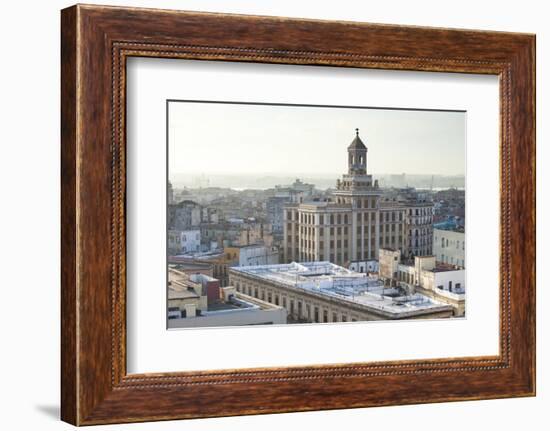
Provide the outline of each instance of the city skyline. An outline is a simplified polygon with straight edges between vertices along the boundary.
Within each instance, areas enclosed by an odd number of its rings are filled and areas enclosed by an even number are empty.
[[[313,184],[319,190],[333,189],[338,176],[333,174],[315,174],[289,173],[281,176],[275,173],[262,175],[256,174],[241,175],[237,174],[193,174],[171,173],[169,180],[174,188],[182,188],[197,189],[210,187],[231,189],[236,191],[249,190],[264,190],[289,183],[297,179]],[[420,188],[430,188],[429,185],[419,186],[419,182],[427,183],[433,176],[434,182],[433,190],[451,188],[464,189],[465,175],[445,176],[441,175],[398,173],[400,174],[380,173],[373,176],[381,179],[381,185],[390,187],[395,186],[389,179],[405,176],[405,183],[399,186],[408,186]],[[445,181],[445,185],[440,184]]]
[[[464,175],[454,173],[464,163],[464,113],[378,110],[227,104],[174,104],[186,108],[169,111],[169,180],[167,187],[167,324],[169,328],[327,323],[379,320],[460,318],[466,314],[465,241],[465,191],[453,185],[464,186]],[[175,167],[189,171],[187,179],[196,186],[179,188]],[[373,174],[386,157],[397,175]],[[360,132],[368,116],[370,135]],[[441,174],[426,174],[440,168]]]
[[[465,175],[465,153],[466,113],[461,111],[434,111],[368,108],[318,107],[291,105],[271,105],[170,101],[169,106],[168,130],[169,172],[171,178],[180,175],[267,175],[272,174],[303,177],[312,175],[337,176],[346,162],[343,151],[355,128],[359,128],[362,139],[371,152],[368,156],[369,171],[375,175],[405,173],[409,175],[422,174],[456,176]],[[315,160],[310,164],[304,164],[303,160]]]

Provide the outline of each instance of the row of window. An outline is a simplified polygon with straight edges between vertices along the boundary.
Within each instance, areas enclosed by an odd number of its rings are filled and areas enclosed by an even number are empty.
[[[421,229],[411,229],[409,232],[409,236],[423,236],[430,235],[430,237],[432,232],[431,228],[423,228]]]
[[[377,206],[377,202],[376,198],[370,198],[365,199],[358,199],[356,200],[356,204],[357,208],[368,208],[375,209]]]
[[[433,221],[433,217],[422,217],[418,218],[414,218],[409,220],[408,223],[411,225],[431,225]]]
[[[404,229],[402,224],[396,225],[394,224],[380,225],[380,234],[388,233],[397,231],[401,233]],[[348,226],[333,228],[335,227],[331,227],[327,230],[330,236],[335,236],[348,235]],[[302,235],[306,235],[311,236],[315,235],[315,228],[301,226],[299,232]],[[359,225],[361,226],[357,226],[357,234],[360,235],[364,233],[368,233],[369,226]],[[325,235],[325,228],[318,228],[319,236],[322,237]],[[371,224],[370,229],[371,234],[374,235],[376,231],[376,226]],[[422,229],[420,232],[423,234],[428,234],[432,232],[426,229]],[[291,226],[290,223],[287,227],[287,232],[291,231]],[[415,229],[415,235],[419,234],[419,230]]]
[[[451,240],[450,242],[448,238],[446,238],[442,237],[441,240],[440,245],[441,243],[441,248],[448,248],[449,246],[450,245],[458,250],[460,249],[464,250],[465,248],[465,241],[455,240]],[[436,236],[435,240],[438,241],[438,239]]]
[[[410,220],[410,224],[428,224],[432,222],[432,208],[408,209],[408,215],[416,217]],[[323,225],[326,223],[331,225],[340,224],[348,224],[350,218],[348,214],[318,214],[319,219],[318,224]],[[304,213],[288,211],[287,216],[287,221],[298,221],[304,224],[317,224],[316,218],[316,214],[310,213]],[[404,211],[380,211],[380,222],[400,222],[404,221]],[[364,220],[368,220],[368,214],[370,214],[371,220],[375,220],[376,216],[376,212],[368,212],[364,214]],[[358,201],[358,208],[375,209],[374,198],[372,206],[361,206],[362,199]]]
[[[433,207],[429,206],[431,207],[417,208],[413,208],[415,209],[410,208],[407,213],[412,216],[412,215],[417,216],[433,215]]]
[[[348,262],[348,251],[344,251],[343,255],[332,252],[325,254],[324,250],[320,250],[318,256],[311,250],[304,250],[294,249],[294,254],[292,254],[292,250],[290,247],[287,251],[286,260],[311,261],[323,261],[327,260],[334,263],[342,263]],[[374,244],[369,252],[368,248],[366,244],[362,254],[359,246],[355,260],[375,259],[376,253]],[[341,256],[342,260],[340,261]]]
[[[403,235],[382,235],[380,238],[380,246],[390,246],[396,243],[400,245],[403,241]],[[369,241],[372,249],[376,247],[376,237],[371,237],[369,238],[357,239],[357,247],[360,248],[363,244],[367,249]],[[328,243],[331,250],[335,248],[339,249],[342,247],[347,248],[349,244],[347,239],[342,240],[338,239],[339,240],[330,240]],[[308,239],[300,239],[299,244],[299,248],[307,250],[313,250],[315,247],[315,241]],[[419,241],[417,238],[414,242],[415,246],[424,245],[429,244],[426,239]],[[320,240],[319,243],[319,250],[323,251],[325,247],[325,241]]]
[[[335,311],[330,312],[329,310],[319,305],[308,303],[302,300],[296,300],[292,298],[288,298],[284,295],[280,295],[264,289],[243,284],[242,285],[237,281],[236,286],[237,291],[269,303],[284,307],[292,318],[300,320],[304,320],[315,323],[342,322],[353,321],[357,321],[357,316],[348,316],[348,313]]]
[[[431,242],[428,237],[422,237],[420,238],[413,238],[415,239],[409,238],[409,239],[408,243],[409,247],[414,247],[431,246]]]

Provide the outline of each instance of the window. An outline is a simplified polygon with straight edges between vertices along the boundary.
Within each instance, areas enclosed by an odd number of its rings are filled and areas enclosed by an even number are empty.
[[[461,284],[459,283],[455,283],[455,289],[458,290],[461,288]]]
[[[333,312],[332,316],[332,320],[333,322],[337,322],[338,321],[337,314],[338,313]]]
[[[316,307],[314,309],[314,322],[318,323],[319,321],[319,309],[320,308]]]
[[[323,310],[323,322],[326,323],[328,322],[328,310]]]

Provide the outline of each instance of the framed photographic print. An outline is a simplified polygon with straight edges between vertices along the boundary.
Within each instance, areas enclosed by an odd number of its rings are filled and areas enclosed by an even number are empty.
[[[62,420],[78,425],[330,409],[535,395],[535,39],[534,35],[80,5],[62,10]]]

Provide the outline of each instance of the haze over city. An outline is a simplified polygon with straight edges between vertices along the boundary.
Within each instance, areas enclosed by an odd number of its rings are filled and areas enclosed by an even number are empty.
[[[391,110],[194,103],[169,103],[169,137],[167,198],[168,290],[167,318],[169,328],[327,323],[379,320],[462,318],[466,314],[465,257],[465,113]]]
[[[360,129],[362,138],[370,151],[367,156],[371,174],[390,174],[463,176],[465,172],[465,112],[343,108],[323,107],[175,102],[169,102],[169,173],[177,184],[183,176],[252,175],[286,177],[337,177],[346,163],[345,145],[356,127]]]

